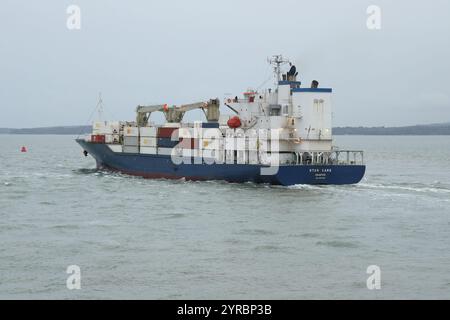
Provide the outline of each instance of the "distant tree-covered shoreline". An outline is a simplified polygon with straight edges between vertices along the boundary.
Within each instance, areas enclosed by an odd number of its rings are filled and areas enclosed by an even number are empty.
[[[333,134],[336,135],[450,135],[450,123],[444,123],[440,124],[432,124],[397,127],[337,127],[333,128]],[[92,131],[92,126],[86,125],[84,126],[63,126],[51,127],[29,128],[16,129],[12,128],[0,128],[0,134],[47,134],[70,135],[87,134]]]

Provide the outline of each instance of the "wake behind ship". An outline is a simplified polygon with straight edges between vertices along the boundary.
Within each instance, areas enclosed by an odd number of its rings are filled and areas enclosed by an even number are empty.
[[[84,150],[85,155],[90,154],[96,161],[97,167],[144,177],[195,180],[223,180],[231,182],[251,182],[281,185],[308,184],[357,184],[365,174],[363,152],[358,150],[341,150],[333,146],[331,118],[331,88],[319,88],[318,82],[313,80],[310,87],[302,87],[295,67],[281,56],[275,56],[269,61],[273,65],[276,80],[275,88],[258,91],[249,89],[240,97],[226,97],[224,104],[234,115],[220,114],[220,100],[216,99],[178,106],[170,106],[166,104],[136,107],[136,121],[94,122],[92,134],[76,140]],[[185,113],[196,108],[204,111],[207,122],[186,123],[182,121]],[[154,112],[163,112],[167,122],[159,127],[149,122],[150,115]],[[291,67],[285,74],[281,68],[289,63]]]

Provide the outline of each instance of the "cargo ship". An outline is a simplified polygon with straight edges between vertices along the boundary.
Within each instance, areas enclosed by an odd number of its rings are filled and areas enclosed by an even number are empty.
[[[289,186],[297,184],[357,184],[363,177],[365,172],[364,155],[362,150],[342,150],[333,146],[331,102],[332,89],[319,87],[319,82],[314,79],[309,87],[304,87],[297,78],[298,74],[294,65],[280,55],[268,59],[274,70],[274,87],[259,91],[249,88],[240,96],[227,95],[222,106],[229,112],[221,115],[219,98],[176,106],[166,104],[152,105],[139,105],[136,109],[136,119],[132,121],[94,121],[92,134],[77,138],[76,142],[82,147],[85,156],[90,155],[96,160],[97,168],[121,172],[126,174],[151,178],[198,180],[221,180],[238,183],[249,182]],[[197,109],[203,110],[207,121],[183,122],[185,113]],[[164,124],[156,125],[150,121],[150,115],[155,112],[162,112],[167,120]]]

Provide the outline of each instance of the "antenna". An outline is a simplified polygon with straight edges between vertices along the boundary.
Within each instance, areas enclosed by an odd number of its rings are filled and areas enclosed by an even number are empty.
[[[281,55],[273,55],[272,58],[268,58],[268,62],[274,66],[274,73],[276,74],[277,80],[277,85],[281,78],[281,66],[287,63],[289,63],[289,60],[282,58],[284,57],[280,54]]]
[[[103,103],[102,96],[101,92],[99,92],[99,96],[97,106],[96,106],[98,114],[98,120],[102,120],[103,112]]]

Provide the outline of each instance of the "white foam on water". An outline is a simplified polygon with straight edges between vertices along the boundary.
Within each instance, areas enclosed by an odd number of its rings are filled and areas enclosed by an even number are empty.
[[[393,190],[399,190],[416,192],[427,193],[450,193],[449,189],[442,188],[438,188],[426,186],[422,187],[411,187],[395,185],[375,184],[365,183],[361,183],[357,185],[364,188],[378,189]]]
[[[324,189],[323,187],[315,185],[301,184],[297,184],[295,185],[287,186],[286,188],[290,189],[305,190],[315,190]]]

